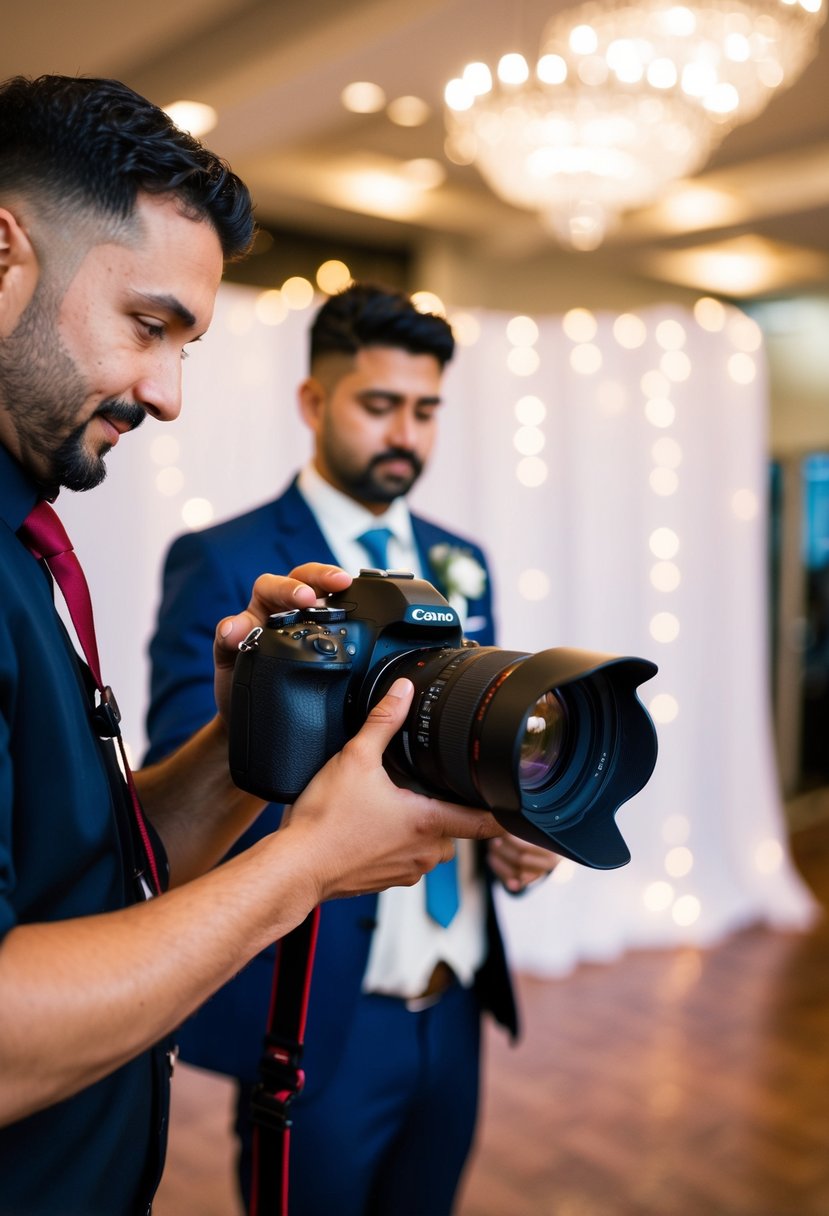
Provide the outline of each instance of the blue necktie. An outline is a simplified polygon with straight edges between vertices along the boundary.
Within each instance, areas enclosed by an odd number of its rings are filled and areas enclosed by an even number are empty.
[[[388,544],[392,534],[391,530],[386,527],[378,527],[367,531],[361,535],[357,539],[367,553],[373,568],[384,570],[388,569]]]
[[[459,906],[456,860],[454,858],[439,864],[425,876],[426,890],[426,910],[430,917],[443,927],[448,927],[455,915]]]
[[[456,863],[454,858],[446,862],[441,863],[425,876],[426,890],[426,910],[430,917],[444,927],[448,926],[458,909],[459,903]],[[367,553],[374,568],[384,570],[388,568],[388,544],[392,534],[391,529],[384,527],[378,527],[367,531],[357,538]]]

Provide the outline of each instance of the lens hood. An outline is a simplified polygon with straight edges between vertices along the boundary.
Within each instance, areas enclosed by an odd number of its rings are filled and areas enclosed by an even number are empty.
[[[619,807],[645,785],[655,766],[658,745],[652,720],[637,695],[637,687],[657,673],[657,666],[642,658],[609,655],[568,648],[553,648],[531,655],[510,670],[490,699],[479,726],[475,780],[483,798],[503,827],[512,834],[554,850],[577,862],[599,869],[616,868],[630,861],[630,853],[614,820]],[[569,749],[550,777],[548,785],[535,781],[529,790],[521,784],[521,745],[529,707],[553,690],[567,708]]]

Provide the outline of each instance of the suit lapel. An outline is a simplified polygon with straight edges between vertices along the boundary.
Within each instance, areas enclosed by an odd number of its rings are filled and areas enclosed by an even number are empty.
[[[440,587],[438,578],[430,562],[429,555],[431,548],[445,538],[443,533],[434,525],[428,521],[412,514],[411,519],[414,537],[425,578],[436,586],[443,592],[444,589]]]
[[[274,538],[278,553],[288,563],[285,572],[298,565],[310,561],[333,564],[338,564],[312,512],[300,492],[296,478],[286,491],[274,504]]]

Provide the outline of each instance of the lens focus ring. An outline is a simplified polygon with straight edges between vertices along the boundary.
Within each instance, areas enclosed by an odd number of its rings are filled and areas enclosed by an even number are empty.
[[[457,657],[434,676],[448,681],[437,699],[430,721],[430,740],[441,781],[463,798],[474,803],[480,800],[480,794],[472,779],[475,765],[471,753],[477,733],[473,727],[482,700],[492,685],[493,680],[525,654],[492,648],[484,648],[464,653],[456,668],[452,669]]]

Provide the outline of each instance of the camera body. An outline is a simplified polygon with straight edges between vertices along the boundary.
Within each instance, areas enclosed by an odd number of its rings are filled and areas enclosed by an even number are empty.
[[[320,768],[358,731],[369,712],[401,674],[412,680],[416,689],[407,719],[386,750],[383,763],[396,784],[448,800],[490,809],[506,830],[595,868],[613,868],[631,857],[615,823],[615,810],[646,783],[657,759],[653,723],[636,695],[636,686],[658,670],[646,660],[561,648],[530,654],[477,645],[465,639],[459,614],[431,584],[405,571],[363,570],[347,590],[330,596],[325,607],[280,612],[252,631],[240,646],[233,678],[230,729],[230,769],[237,786],[273,802],[293,802]]]
[[[264,629],[254,630],[241,645],[234,674],[231,708],[230,760],[232,777],[238,786],[276,802],[293,802],[315,774],[359,728],[370,707],[372,686],[396,657],[421,650],[467,647],[458,614],[432,585],[407,572],[363,571],[345,592],[332,596],[327,607],[295,610],[272,615]]]

